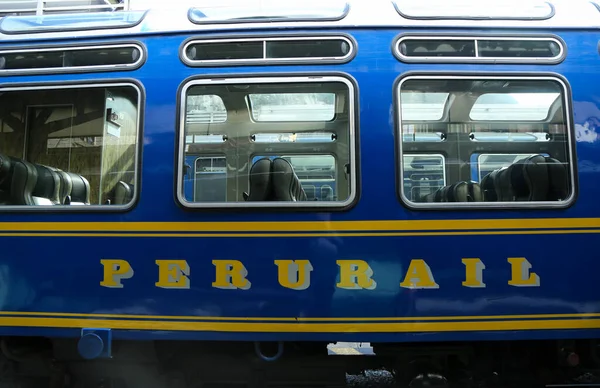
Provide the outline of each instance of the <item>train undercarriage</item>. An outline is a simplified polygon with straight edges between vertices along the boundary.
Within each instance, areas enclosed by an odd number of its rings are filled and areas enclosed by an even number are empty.
[[[551,341],[519,341],[395,344],[372,344],[372,354],[365,355],[355,350],[345,355],[331,354],[326,343],[298,342],[280,343],[168,341],[113,341],[112,356],[106,359],[86,360],[79,355],[76,341],[69,339],[57,339],[7,337],[0,340],[0,388],[137,388],[201,388],[316,387],[338,388],[347,387],[351,376],[363,375],[367,386],[425,388],[518,388],[581,386],[600,386],[600,342],[595,340]],[[377,371],[377,381],[368,381],[368,371]]]

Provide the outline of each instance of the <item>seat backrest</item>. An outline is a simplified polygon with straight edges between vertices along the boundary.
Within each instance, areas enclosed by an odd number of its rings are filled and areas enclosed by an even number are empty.
[[[12,166],[12,174],[10,186],[10,201],[12,205],[27,205],[31,206],[36,204],[33,198],[32,194],[37,182],[37,168],[32,164],[23,160],[15,158],[10,158]]]
[[[549,185],[549,179],[548,168],[545,157],[541,155],[535,155],[519,160],[508,168],[510,176],[510,182],[513,192],[514,200],[519,201],[544,201],[548,199]]]
[[[0,154],[0,190],[6,190],[10,188],[11,181],[12,175],[12,165],[11,160],[8,156]]]
[[[556,159],[549,157],[545,157],[548,169],[549,187],[547,200],[554,201],[565,200],[567,197],[569,192],[568,171],[565,165]]]
[[[120,205],[129,203],[133,197],[133,186],[122,181],[118,181],[114,189],[114,200],[113,204]]]
[[[481,189],[484,201],[489,202],[493,202],[498,201],[498,197],[496,192],[495,183],[495,178],[499,170],[494,170],[483,177],[480,184]]]
[[[52,167],[48,167],[55,173],[58,175],[60,182],[59,193],[58,193],[60,204],[65,204],[66,199],[70,195],[72,188],[72,181],[71,176],[67,173],[57,168]]]
[[[35,205],[53,205],[60,204],[59,194],[60,190],[60,179],[58,174],[51,169],[45,166],[35,164],[34,166],[37,171],[37,180],[32,193],[33,198]]]
[[[331,186],[329,185],[322,185],[321,188],[321,200],[324,201],[333,201],[333,190]]]
[[[272,167],[272,163],[270,159],[265,157],[258,160],[251,167],[249,174],[249,193],[243,193],[244,199],[247,201],[269,201],[273,200],[272,183],[271,173]]]
[[[90,187],[89,183],[86,178],[82,176],[71,172],[66,173],[71,177],[72,187],[70,195],[67,198],[65,202],[66,204],[75,205],[90,205]]]
[[[483,199],[483,197],[480,186],[478,183],[470,181],[460,181],[445,187],[441,194],[442,198],[442,202],[481,202]]]
[[[295,172],[290,162],[282,158],[275,158],[272,163],[272,168],[271,177],[274,196],[274,200],[279,201],[306,201],[307,197]]]
[[[0,154],[0,205],[11,205],[11,200],[10,198],[11,194],[11,190],[13,171],[13,165],[10,158],[8,156]]]

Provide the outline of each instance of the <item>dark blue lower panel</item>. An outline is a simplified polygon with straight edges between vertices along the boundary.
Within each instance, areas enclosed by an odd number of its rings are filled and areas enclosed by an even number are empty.
[[[596,235],[565,232],[557,234],[344,237],[324,234],[320,237],[196,237],[78,237],[3,237],[3,246],[8,247],[0,256],[0,327],[0,334],[9,334],[8,326],[31,326],[23,331],[34,335],[44,327],[77,329],[83,327],[109,327],[117,330],[116,336],[164,339],[178,337],[205,339],[285,339],[369,341],[394,341],[504,338],[508,335],[526,338],[588,335],[600,325],[600,294],[594,280],[599,258],[588,247]],[[312,271],[305,273],[305,287],[287,288],[281,284],[303,283],[296,277],[278,273],[277,260],[309,260]],[[217,266],[224,267],[233,260],[246,271],[239,289],[217,288],[225,284],[236,284],[236,270],[232,278],[218,272]],[[339,271],[350,264],[367,265],[372,274],[359,273],[357,278]],[[462,259],[478,259],[467,285],[466,266]],[[113,267],[103,260],[121,260]],[[124,329],[141,331],[125,334]],[[417,278],[410,280],[413,269]],[[350,284],[358,288],[341,288]]]

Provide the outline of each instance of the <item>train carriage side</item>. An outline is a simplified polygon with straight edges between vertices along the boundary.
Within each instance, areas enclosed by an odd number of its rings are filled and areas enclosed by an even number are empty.
[[[102,377],[79,360],[113,358],[110,375],[160,385],[181,371],[189,385],[196,379],[241,381],[252,373],[237,354],[277,355],[272,367],[291,380],[309,378],[301,371],[334,368],[331,379],[342,379],[355,363],[408,370],[396,376],[411,378],[423,370],[449,374],[447,363],[462,360],[460,368],[485,374],[507,366],[494,355],[507,354],[514,361],[531,355],[551,365],[570,365],[576,352],[585,366],[597,368],[595,350],[600,314],[595,278],[595,237],[599,231],[598,134],[600,33],[590,26],[600,15],[593,4],[553,5],[549,13],[531,18],[525,5],[523,20],[461,20],[461,28],[430,17],[409,17],[399,3],[350,4],[334,11],[320,7],[310,20],[223,24],[221,19],[206,21],[198,9],[170,12],[173,22],[154,11],[93,16],[124,23],[124,28],[57,33],[69,17],[33,27],[25,15],[0,18],[0,240],[5,248],[0,256],[0,351],[15,363],[27,362],[14,354],[26,348],[49,352],[86,386]],[[326,356],[325,344],[337,341],[370,341],[378,356],[358,361],[304,356]],[[117,363],[126,360],[170,369],[124,376]],[[584,10],[579,25],[566,28],[558,23]],[[377,22],[363,19],[367,11],[379,14]],[[266,352],[267,342],[283,344]],[[239,375],[230,371],[225,365],[240,367]],[[156,29],[169,23],[186,27]]]

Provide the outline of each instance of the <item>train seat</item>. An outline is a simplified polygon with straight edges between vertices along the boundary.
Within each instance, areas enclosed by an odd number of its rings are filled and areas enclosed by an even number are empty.
[[[122,181],[118,181],[114,189],[114,200],[113,204],[120,205],[129,203],[133,199],[134,186],[129,184]]]
[[[281,201],[306,201],[307,197],[303,189],[299,179],[289,161],[282,158],[275,158],[272,163],[272,169],[271,176],[274,200]]]
[[[65,204],[66,198],[70,195],[72,188],[72,181],[71,176],[67,173],[57,168],[49,167],[52,171],[58,175],[60,182],[59,194],[59,198],[60,204]]]
[[[90,187],[89,183],[86,178],[82,176],[71,172],[66,173],[70,176],[72,183],[72,188],[70,194],[65,201],[65,204],[76,205],[90,205]]]
[[[558,160],[540,155],[534,155],[518,161],[510,166],[491,172],[482,181],[482,186],[486,193],[486,199],[490,200],[494,194],[497,201],[548,201],[565,199],[568,194],[567,170]]]
[[[0,204],[5,205],[10,204],[10,192],[12,180],[12,164],[10,159],[8,156],[0,154]]]
[[[34,205],[36,204],[32,195],[38,179],[36,167],[32,164],[23,160],[15,158],[10,158],[12,166],[12,175],[10,185],[10,197],[11,205]]]
[[[549,179],[549,190],[547,200],[555,201],[564,200],[568,197],[569,187],[567,168],[559,160],[549,157],[545,157],[547,164]]]
[[[321,200],[324,201],[333,201],[333,190],[331,186],[327,185],[323,185],[321,188]]]
[[[269,158],[262,158],[255,162],[252,166],[249,173],[249,193],[243,193],[244,199],[247,201],[268,201],[272,200],[273,194],[271,188],[271,175],[272,163]]]
[[[483,201],[483,196],[480,185],[476,182],[468,181],[459,181],[441,188],[432,193],[427,195],[422,198],[423,202],[479,202]]]
[[[55,171],[45,166],[35,164],[33,165],[37,172],[37,180],[32,193],[33,200],[35,205],[56,205],[60,203],[59,193],[60,191],[60,177]]]
[[[497,192],[495,185],[495,179],[497,175],[501,169],[495,170],[483,177],[480,184],[484,200],[487,202],[493,202],[498,201],[498,197]]]

